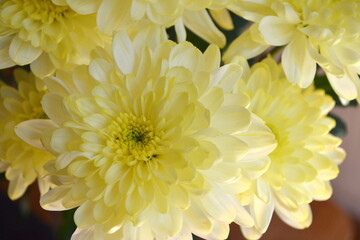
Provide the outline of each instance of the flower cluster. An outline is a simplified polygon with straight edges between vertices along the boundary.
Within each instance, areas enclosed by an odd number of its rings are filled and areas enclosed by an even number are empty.
[[[318,0],[312,1],[278,0],[256,1],[246,0],[239,10],[242,16],[255,23],[236,40],[232,44],[225,55],[227,61],[239,54],[252,58],[265,50],[270,46],[286,46],[282,54],[282,64],[286,75],[289,81],[303,87],[308,87],[314,79],[317,64],[324,70],[329,81],[337,94],[346,101],[355,99],[359,100],[360,82],[358,74],[360,74],[360,28],[360,3],[355,0]]]
[[[357,98],[359,68],[359,3],[352,1],[228,0],[199,1],[183,0],[87,0],[5,0],[0,2],[0,68],[30,64],[31,73],[21,70],[15,70],[16,88],[0,83],[0,169],[9,181],[9,197],[15,199],[21,197],[29,184],[38,179],[41,190],[40,204],[44,209],[59,211],[76,208],[74,218],[77,228],[71,239],[92,239],[157,240],[192,239],[192,234],[207,239],[226,239],[229,234],[229,223],[236,222],[247,239],[258,239],[267,229],[274,211],[290,226],[301,229],[309,226],[312,219],[309,203],[315,200],[327,200],[332,192],[329,181],[335,178],[346,153],[339,147],[341,140],[329,133],[336,122],[327,116],[336,103],[332,98],[311,84],[319,63],[337,93],[346,101]],[[231,43],[223,56],[220,50],[226,43],[225,35],[214,23],[225,29],[234,28],[230,12],[255,23]],[[285,46],[280,64],[270,55],[250,67],[246,59],[259,55],[271,46]],[[203,53],[193,43],[186,41],[186,27],[210,43]],[[174,28],[179,42],[169,39],[166,28]]]
[[[36,76],[43,77],[53,74],[56,69],[65,68],[71,68],[76,65],[89,63],[91,50],[98,46],[105,46],[106,38],[99,33],[96,26],[95,15],[80,15],[75,12],[66,5],[57,5],[55,0],[7,0],[0,2],[0,54],[1,58],[0,69],[6,68],[16,65],[23,65],[30,64],[31,69]]]
[[[15,134],[14,127],[20,123],[30,119],[46,119],[47,117],[42,108],[40,102],[46,91],[45,86],[31,74],[17,68],[14,74],[18,85],[18,90],[4,84],[0,87],[0,114],[1,118],[0,123],[0,171],[6,171],[5,175],[9,182],[8,194],[11,199],[15,200],[22,196],[28,186],[39,177],[44,177],[47,172],[44,168],[44,164],[53,159],[52,155],[44,150],[38,149],[24,142]],[[48,184],[41,178],[39,178],[39,186],[41,191],[44,192],[48,190]]]

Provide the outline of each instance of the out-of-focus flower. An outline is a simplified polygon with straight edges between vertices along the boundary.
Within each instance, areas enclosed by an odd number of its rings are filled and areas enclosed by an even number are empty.
[[[230,64],[220,68],[220,50],[213,44],[203,53],[186,41],[178,44],[168,41],[158,43],[156,48],[145,46],[146,42],[120,32],[114,36],[112,56],[100,52],[90,65],[78,67],[73,73],[59,72],[58,76],[46,80],[50,93],[44,96],[43,107],[53,124],[42,120],[34,120],[18,125],[16,133],[36,146],[39,142],[58,157],[47,167],[51,173],[49,180],[56,186],[41,198],[41,204],[45,209],[60,210],[78,207],[74,218],[78,227],[72,239],[164,239],[171,237],[192,240],[191,232],[207,239],[226,239],[230,222],[235,221],[242,226],[253,227],[253,220],[233,195],[246,191],[250,187],[251,181],[266,171],[269,163],[268,154],[276,147],[276,141],[270,129],[256,116],[247,109],[249,102],[246,95],[230,93],[241,72],[239,64]]]
[[[300,1],[294,0],[277,0],[255,1],[249,0],[237,9],[237,13],[255,23],[236,40],[232,43],[224,57],[225,61],[231,61],[232,57],[239,54],[250,58],[255,56],[267,49],[269,45],[278,46],[286,46],[282,54],[282,65],[288,80],[302,87],[308,87],[313,81],[316,70],[316,64],[320,65],[325,72],[330,83],[337,94],[344,100],[359,99],[360,84],[359,80],[360,68],[360,2],[356,0],[341,0],[337,1],[331,0]]]
[[[244,235],[251,239],[257,239],[265,232],[269,224],[274,210],[280,217],[284,221],[291,226],[299,229],[307,227],[311,224],[312,218],[309,203],[314,200],[327,200],[333,192],[329,182],[338,175],[338,166],[343,160],[346,154],[339,146],[342,140],[328,133],[335,125],[335,121],[326,116],[334,105],[334,101],[321,90],[316,90],[312,87],[302,89],[296,85],[292,85],[285,77],[280,66],[269,57],[249,69],[246,60],[241,60],[244,70],[242,79],[235,88],[235,92],[245,93],[251,98],[249,109],[263,119],[268,127],[273,131],[278,143],[277,148],[269,155],[271,159],[270,167],[258,180],[254,181],[248,192],[239,195],[240,202],[244,205],[248,205],[250,212],[255,220],[255,225],[251,228],[242,227]]]
[[[36,148],[26,143],[17,136],[14,131],[14,126],[24,121],[31,119],[42,119],[47,117],[42,109],[40,101],[45,92],[44,89],[36,85],[36,81],[33,75],[17,68],[14,73],[18,84],[18,90],[12,87],[3,84],[0,89],[0,153],[0,172],[6,171],[6,179],[10,182],[8,190],[9,197],[14,200],[22,196],[28,186],[32,183],[39,177],[39,186],[42,193],[48,189],[47,184],[40,178],[45,176],[46,171],[43,167],[45,163],[54,158],[47,152]]]
[[[7,68],[16,65],[23,65],[30,64],[32,70],[35,75],[39,77],[44,77],[52,74],[56,69],[63,68],[71,68],[76,65],[89,63],[89,57],[91,50],[98,46],[104,46],[105,38],[98,31],[96,25],[96,18],[95,14],[85,15],[81,15],[71,10],[66,4],[62,6],[54,4],[58,1],[52,0],[5,0],[0,2],[0,69]]]
[[[174,26],[179,40],[183,42],[186,38],[185,27],[189,29],[202,38],[210,43],[214,43],[221,47],[224,47],[226,40],[225,36],[214,24],[213,20],[220,26],[225,29],[233,29],[233,24],[228,9],[236,8],[240,1],[228,0],[204,0],[200,1],[188,0],[157,0],[153,1],[145,0],[90,0],[85,2],[78,0],[65,0],[75,11],[84,14],[97,13],[97,22],[100,29],[106,34],[110,35],[115,30],[123,29],[134,22],[145,18],[156,24],[166,27]]]

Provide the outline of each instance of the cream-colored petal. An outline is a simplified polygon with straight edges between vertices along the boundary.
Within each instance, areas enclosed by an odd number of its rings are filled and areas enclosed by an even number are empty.
[[[186,41],[186,37],[187,37],[186,31],[182,18],[179,18],[179,19],[176,23],[174,27],[175,27],[175,30],[178,42],[185,41]]]
[[[298,210],[294,211],[290,211],[285,208],[280,204],[276,203],[276,207],[275,210],[279,217],[285,222],[292,227],[298,229],[303,229],[309,227],[312,221],[312,214],[311,209],[308,203],[303,204],[298,207]]]
[[[231,43],[225,52],[223,56],[223,60],[227,63],[231,62],[233,58],[239,55],[239,56],[243,56],[248,59],[256,56],[265,51],[269,46],[269,44],[256,41],[253,37],[251,33],[251,29],[250,28],[255,28],[259,27],[255,24],[245,31],[242,34],[233,41]]]
[[[67,2],[72,9],[81,14],[88,14],[95,13],[98,9],[102,1],[103,0],[70,0],[72,1],[67,1]]]
[[[309,86],[312,82],[315,76],[316,70],[316,62],[312,58],[307,50],[307,38],[302,35],[297,35],[297,37],[285,47],[281,60],[284,71],[288,80],[292,83],[298,84],[300,87],[305,88]]]
[[[186,27],[208,42],[210,43],[214,43],[220,47],[220,48],[224,47],[226,43],[226,39],[224,35],[216,26],[209,15],[206,11],[207,10],[198,11],[194,12],[185,10],[183,14],[183,21]]]
[[[0,65],[0,69],[8,68],[13,66],[16,64],[10,57],[9,53],[9,49],[12,39],[12,37],[2,37],[4,38],[0,38],[0,60],[1,58]]]
[[[217,69],[212,76],[211,81],[213,85],[217,86],[221,86],[224,91],[228,93],[232,91],[237,80],[239,80],[241,75],[242,75],[242,69],[240,65],[232,63],[223,66]]]
[[[268,204],[262,201],[256,197],[254,197],[250,209],[251,214],[254,218],[255,222],[255,226],[260,233],[264,233],[267,229],[270,223],[274,209],[275,205],[273,199],[270,197]]]
[[[57,126],[53,121],[49,120],[27,120],[29,121],[22,122],[19,124],[15,126],[15,131],[18,136],[26,142],[31,145],[37,148],[44,150],[46,150],[45,146],[43,142],[44,135],[47,131],[51,131],[57,127]]]
[[[25,65],[30,63],[37,59],[41,54],[42,53],[42,49],[41,48],[32,46],[30,42],[24,41],[16,36],[12,39],[9,50],[9,55],[10,57],[16,64],[21,65]]]
[[[64,195],[68,194],[69,190],[70,190],[69,186],[61,186],[52,189],[41,197],[40,202],[41,207],[47,210],[58,211],[59,211],[70,209],[64,206],[64,202],[63,201]]]
[[[30,64],[31,71],[37,76],[37,77],[42,78],[52,75],[55,71],[55,68],[50,58],[49,57],[48,53],[43,52],[37,59]]]
[[[114,58],[118,68],[125,74],[129,74],[133,72],[134,68],[135,60],[135,54],[134,49],[132,43],[130,39],[126,33],[122,31],[121,31],[116,34],[115,34],[113,39],[112,50]]]
[[[231,16],[227,9],[222,9],[216,10],[210,9],[209,11],[212,17],[219,26],[226,30],[232,30],[234,27],[231,17]]]
[[[343,76],[337,76],[326,72],[326,75],[332,87],[337,94],[343,98],[347,100],[351,100],[355,99],[358,95],[357,89],[355,83],[354,85],[354,80],[359,82],[359,77],[354,75],[353,78],[356,78],[354,79],[353,80],[351,75],[346,72]]]
[[[70,120],[70,117],[69,117],[65,108],[63,104],[63,98],[60,96],[55,94],[49,93],[43,97],[42,101],[42,105],[43,109],[47,116],[51,119],[53,119],[54,123],[60,126],[61,125],[66,121]]]
[[[127,25],[131,22],[130,14],[131,4],[132,0],[124,0],[120,1],[108,0],[104,0],[101,4],[97,14],[97,24],[100,30],[107,35],[112,35],[114,31],[116,31]]]
[[[267,16],[262,19],[259,24],[259,29],[263,36],[266,43],[277,46],[285,45],[295,38],[296,29],[296,25],[284,21],[284,19],[278,17],[272,16]]]
[[[249,127],[250,123],[251,115],[249,111],[245,108],[240,106],[226,106],[220,108],[213,117],[211,123],[211,127],[215,128],[216,129],[221,129],[221,131],[225,134],[231,134],[229,133],[235,134],[245,130]]]

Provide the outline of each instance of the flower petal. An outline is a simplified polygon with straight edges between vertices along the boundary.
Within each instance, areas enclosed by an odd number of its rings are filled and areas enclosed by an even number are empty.
[[[12,39],[9,50],[9,54],[11,58],[16,64],[21,65],[25,65],[30,63],[37,59],[41,54],[42,53],[42,49],[41,48],[32,46],[30,42],[24,41],[19,38],[16,36]]]
[[[315,76],[316,70],[316,62],[312,58],[307,50],[307,38],[302,35],[297,35],[297,37],[293,39],[290,44],[286,46],[282,55],[282,65],[287,78],[290,82],[298,84],[300,87],[305,88],[309,86],[312,82]]]

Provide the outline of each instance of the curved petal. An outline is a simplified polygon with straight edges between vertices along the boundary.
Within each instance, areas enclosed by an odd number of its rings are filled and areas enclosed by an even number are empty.
[[[183,14],[183,17],[184,25],[199,36],[208,42],[217,44],[220,48],[224,47],[226,43],[226,39],[224,34],[219,30],[213,22],[206,10],[194,12],[185,10]]]
[[[309,86],[312,82],[315,76],[316,70],[316,61],[312,58],[307,50],[307,39],[303,34],[298,34],[290,44],[286,46],[282,55],[282,65],[286,76],[289,81],[293,83],[298,84],[300,87],[305,88]]]
[[[9,54],[12,60],[19,65],[25,65],[30,63],[37,59],[41,54],[42,53],[42,49],[41,48],[32,46],[30,42],[24,41],[19,38],[16,36],[12,39],[9,50]]]
[[[259,24],[259,29],[260,31],[263,35],[264,39],[267,43],[272,45],[279,46],[284,45],[290,42],[295,37],[296,27],[294,24],[285,22],[284,19],[278,17],[272,16],[267,16],[262,19]]]
[[[12,38],[13,37],[3,37],[5,38],[0,38],[0,60],[1,58],[0,65],[0,69],[8,68],[13,66],[15,65],[14,61],[10,58],[9,52],[9,48]]]
[[[230,30],[234,29],[234,26],[232,21],[231,16],[227,9],[214,10],[210,9],[209,11],[212,17],[219,26],[226,30]]]
[[[54,122],[50,120],[40,120],[36,119],[34,120],[30,120],[22,122],[19,124],[15,126],[15,133],[23,140],[30,145],[43,150],[47,150],[46,149],[42,141],[42,139],[46,131],[57,128]]]
[[[358,76],[354,76],[354,77],[358,78],[353,80],[350,75],[346,72],[343,76],[337,76],[326,72],[326,75],[332,87],[337,94],[341,97],[347,100],[351,100],[355,99],[358,95],[358,93],[355,83],[354,85],[354,80],[359,82],[359,80]]]
[[[121,27],[125,26],[131,22],[130,12],[131,8],[131,0],[123,0],[119,1],[109,0],[104,0],[101,5],[98,11],[97,16],[97,24],[100,30],[107,35],[112,35],[114,31],[121,29]]]
[[[133,72],[133,70],[135,62],[135,55],[134,48],[130,39],[126,33],[122,31],[121,31],[114,35],[112,47],[113,55],[118,68],[125,74],[129,74]]]
[[[36,60],[32,62],[30,66],[31,68],[31,70],[37,77],[42,78],[49,76],[55,72],[55,67],[52,63],[51,59],[49,57],[48,53],[43,52]]]
[[[234,57],[239,55],[244,57],[248,59],[256,56],[265,51],[269,46],[267,43],[262,43],[257,41],[253,37],[253,32],[257,32],[259,31],[254,31],[251,29],[257,29],[257,25],[253,24],[250,28],[246,30],[238,37],[233,41],[225,52],[223,59],[226,63],[229,63]]]
[[[72,9],[81,14],[88,14],[95,13],[96,11],[99,7],[102,1],[103,0],[70,0],[72,1],[67,1],[67,2]]]

